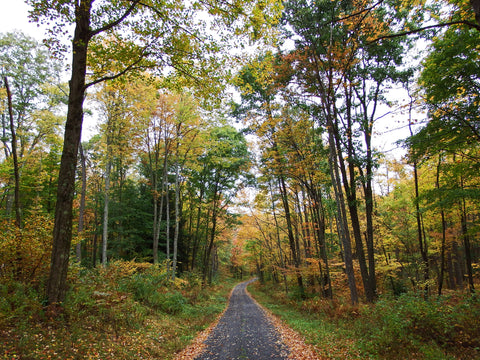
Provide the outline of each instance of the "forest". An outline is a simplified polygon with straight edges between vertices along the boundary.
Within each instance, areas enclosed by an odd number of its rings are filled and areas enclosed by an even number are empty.
[[[480,357],[480,119],[480,0],[262,0],[248,1],[116,0],[27,0],[30,19],[46,29],[43,43],[20,31],[0,33],[0,140],[0,359],[171,359],[223,310],[234,283],[258,276],[250,291],[256,299],[312,343],[321,359],[471,359]]]

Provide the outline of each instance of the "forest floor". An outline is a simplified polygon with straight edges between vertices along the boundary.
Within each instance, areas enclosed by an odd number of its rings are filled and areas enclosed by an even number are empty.
[[[49,359],[76,360],[121,360],[142,359],[147,360],[170,359],[183,349],[225,309],[231,290],[238,281],[227,277],[217,278],[214,284],[203,287],[200,279],[192,275],[172,282],[167,280],[163,268],[135,262],[115,262],[106,267],[91,269],[71,269],[69,281],[70,288],[62,307],[44,307],[42,286],[12,281],[0,282],[0,360],[45,360]]]
[[[247,287],[255,300],[250,297],[245,283],[232,290],[240,280],[224,275],[205,287],[198,275],[188,273],[172,282],[166,274],[165,267],[133,262],[112,262],[109,266],[90,269],[72,266],[69,273],[69,289],[66,300],[61,307],[48,307],[43,302],[43,284],[33,281],[0,280],[0,360],[22,359],[27,360],[63,359],[68,360],[166,360],[174,358],[178,360],[237,359],[231,354],[243,355],[243,359],[260,360],[271,358],[305,360],[322,359],[343,360],[347,359],[432,360],[480,359],[480,297],[463,292],[451,292],[441,297],[433,297],[427,301],[417,294],[407,293],[395,297],[383,295],[375,304],[349,305],[348,298],[337,292],[335,299],[322,298],[318,289],[308,289],[305,297],[300,298],[292,284],[287,294],[280,284],[261,284],[258,280]],[[231,323],[237,330],[222,338],[220,333]],[[261,356],[248,354],[247,349],[255,349]],[[235,334],[245,332],[246,338],[238,340]],[[260,350],[260,345],[268,345],[268,349]]]

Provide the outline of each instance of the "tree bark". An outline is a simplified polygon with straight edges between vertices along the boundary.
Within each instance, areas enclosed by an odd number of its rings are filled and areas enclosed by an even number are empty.
[[[338,164],[332,121],[330,120],[327,124],[329,139],[329,151],[330,149],[329,159],[330,173],[336,201],[338,213],[337,220],[337,227],[340,239],[343,245],[344,253],[345,270],[349,287],[352,304],[358,304],[358,292],[357,294],[355,275],[353,265],[353,259],[350,238],[348,230],[348,225],[344,197],[341,184],[340,176],[337,164]]]
[[[175,181],[175,228],[173,246],[173,254],[172,273],[172,277],[174,281],[176,273],[177,265],[178,247],[178,243],[180,228],[180,216],[181,218],[180,209],[180,184],[179,165],[177,160],[176,166]]]
[[[343,181],[343,186],[345,190],[347,206],[349,211],[355,244],[357,258],[359,263],[361,276],[364,288],[366,298],[368,302],[373,302],[375,297],[370,282],[369,270],[367,266],[358,212],[356,189],[356,174],[354,160],[355,155],[354,150],[350,109],[351,105],[347,95],[347,118],[348,122],[347,129],[347,145],[348,167],[348,175],[347,168],[344,161],[341,146],[341,141],[337,123],[332,123],[334,139],[337,153],[338,165]]]
[[[468,233],[467,217],[466,210],[466,203],[463,197],[461,204],[461,221],[462,235],[464,244],[465,258],[466,264],[467,276],[469,287],[469,292],[474,293],[474,289],[473,272],[471,250],[470,241],[470,237]],[[463,187],[463,179],[462,181],[462,189]]]
[[[273,196],[273,187],[270,181],[269,180],[269,185],[271,197],[272,209],[275,226],[277,243],[279,253],[280,257],[280,264],[282,271],[281,270],[285,288],[285,292],[287,295],[289,291],[288,286],[287,277],[285,271],[285,264],[282,247],[281,244],[280,232],[280,228],[277,217],[275,202],[275,200]]]
[[[84,222],[86,197],[87,183],[86,164],[86,160],[82,145],[79,143],[79,151],[81,162],[81,170],[82,186],[80,202],[79,210],[79,214],[78,233],[82,234],[84,227]],[[81,262],[82,252],[81,241],[79,241],[76,247],[76,260],[79,264]]]
[[[480,0],[470,0],[470,3],[473,9],[475,14],[475,18],[478,24],[480,25]]]
[[[207,275],[209,284],[212,279],[210,270],[209,272],[211,255],[214,244],[217,220],[217,212],[219,204],[217,204],[217,197],[219,196],[218,191],[218,180],[214,187],[213,199],[212,204],[213,204],[212,215],[212,227],[210,235],[208,239],[208,246],[207,244],[204,260],[203,283],[205,284],[207,280]]]
[[[442,205],[441,208],[441,216],[442,232],[442,236],[440,256],[440,271],[438,281],[438,297],[442,294],[443,283],[444,279],[444,274],[446,265],[445,264],[445,259],[446,237],[446,226],[445,213]],[[435,186],[438,191],[440,188],[440,173],[441,167],[442,157],[443,156],[439,155],[438,159],[436,175],[436,182]]]
[[[292,255],[296,272],[297,283],[299,287],[300,295],[304,298],[305,294],[302,275],[300,273],[300,260],[299,255],[297,250],[296,241],[293,232],[293,228],[288,200],[288,196],[285,181],[282,175],[280,175],[278,181],[279,179],[279,184],[282,200],[284,207],[285,215],[287,226],[287,230],[290,248]]]
[[[112,166],[111,159],[107,158],[107,161],[105,175],[104,203],[103,221],[102,244],[102,265],[107,266],[107,257],[108,235],[109,209],[109,203],[110,181],[111,168]],[[107,143],[107,153],[109,152]]]
[[[14,123],[13,109],[12,100],[12,96],[9,85],[8,80],[6,76],[4,76],[4,82],[7,94],[8,110],[9,114],[11,137],[12,155],[13,159],[14,173],[14,196],[15,218],[15,223],[18,228],[22,227],[21,213],[20,198],[20,193],[19,189],[20,185],[19,167],[18,163],[17,144],[16,133]]]
[[[88,44],[92,35],[90,27],[91,0],[80,0],[75,10],[76,24],[73,40],[72,65],[67,116],[64,135],[64,142],[58,181],[57,198],[53,236],[53,245],[50,272],[47,284],[47,301],[51,304],[63,302],[66,294],[66,283],[72,234],[72,224],[73,204],[78,148],[80,142],[83,119],[83,104],[86,90],[85,83],[87,64],[87,52]]]

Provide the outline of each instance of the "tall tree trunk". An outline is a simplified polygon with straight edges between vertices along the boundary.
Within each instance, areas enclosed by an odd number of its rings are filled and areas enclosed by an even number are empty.
[[[83,117],[83,104],[85,96],[85,80],[87,64],[87,48],[92,35],[90,28],[90,16],[92,0],[79,0],[75,10],[76,26],[72,43],[73,47],[72,65],[67,116],[64,134],[63,149],[58,179],[57,197],[53,235],[53,243],[50,272],[47,284],[47,299],[50,304],[63,302],[66,294],[66,283],[72,234],[72,225],[73,203],[78,148],[81,136]]]
[[[371,135],[373,132],[372,126],[368,126],[367,131],[365,131],[365,140],[367,152],[366,167],[366,176],[363,181],[364,185],[365,204],[366,226],[366,241],[368,261],[369,281],[369,295],[366,299],[372,303],[377,297],[376,273],[375,268],[374,239],[373,218],[374,202],[372,181],[373,183],[373,163],[371,141]],[[369,122],[373,124],[373,121]]]
[[[154,219],[156,231],[154,235],[153,247],[154,263],[158,263],[158,251],[161,226],[161,222],[163,217],[163,211],[165,195],[164,196],[168,177],[168,167],[167,169],[168,161],[168,142],[165,138],[165,147],[163,165],[162,174],[162,178],[160,194],[160,205],[157,213],[154,213]],[[168,202],[168,195],[167,197],[167,204]],[[157,218],[155,218],[155,215],[157,215]],[[158,199],[157,204],[158,206]],[[168,192],[168,186],[167,189]]]
[[[302,276],[300,272],[300,260],[299,255],[297,250],[297,246],[293,231],[293,227],[291,217],[287,191],[285,181],[282,175],[280,175],[278,180],[283,204],[284,208],[286,221],[287,225],[287,230],[290,248],[292,255],[295,268],[296,272],[297,283],[299,287],[300,295],[304,298],[305,294]]]
[[[110,159],[108,157],[107,161],[105,175],[104,203],[103,221],[102,244],[102,265],[107,266],[107,257],[108,235],[109,209],[109,203],[110,181],[110,177],[112,164]],[[108,148],[107,150],[108,153]],[[108,147],[108,143],[107,146]]]
[[[330,152],[329,157],[329,161],[330,173],[336,201],[338,214],[337,217],[337,227],[340,239],[343,245],[344,255],[345,269],[350,292],[351,302],[353,304],[358,304],[358,292],[357,294],[355,275],[353,265],[353,259],[351,245],[344,199],[338,166],[334,132],[333,123],[330,119],[327,124],[329,139],[329,148]]]
[[[352,135],[347,135],[348,139],[348,175],[347,172],[347,167],[343,159],[343,155],[341,149],[341,142],[338,129],[336,125],[333,125],[336,148],[338,156],[338,165],[343,181],[343,186],[345,190],[347,207],[348,207],[350,216],[353,235],[355,242],[356,255],[359,263],[361,276],[364,288],[366,298],[368,302],[373,302],[375,296],[373,290],[370,285],[370,279],[369,272],[366,261],[358,212],[356,189],[356,177],[357,175],[355,170],[353,142]],[[352,131],[350,123],[349,128],[350,133]]]
[[[426,239],[424,239],[422,227],[419,199],[419,188],[418,167],[417,162],[413,161],[414,178],[415,196],[415,214],[417,225],[417,233],[419,248],[422,260],[423,266],[424,293],[424,297],[427,298],[429,289],[428,285],[429,275],[429,266],[427,250],[426,245]],[[413,131],[411,127],[411,121],[409,121],[409,127],[410,133],[413,137]]]
[[[165,189],[166,213],[166,247],[167,265],[166,263],[167,269],[167,278],[170,278],[170,262],[171,258],[170,249],[170,208],[169,185],[168,180],[165,185]]]
[[[84,222],[86,197],[87,183],[86,164],[86,160],[81,143],[79,145],[79,151],[81,162],[81,172],[82,184],[80,202],[79,211],[78,234],[81,235],[84,229]],[[80,263],[82,259],[82,244],[80,240],[76,246],[76,262]]]
[[[98,244],[98,238],[97,231],[94,231],[93,241],[92,248],[92,266],[94,269],[97,265],[97,260],[98,248],[97,250]],[[94,218],[95,230],[97,230],[98,229],[100,224],[99,213],[98,208],[99,210],[99,201],[97,196],[95,202]],[[97,193],[99,193],[101,189],[97,189]]]
[[[180,216],[181,218],[179,202],[180,204],[180,186],[179,165],[177,160],[176,165],[175,180],[175,227],[173,247],[173,256],[172,273],[173,281],[175,277],[177,265],[178,242],[180,227]]]
[[[192,255],[191,268],[192,272],[196,266],[196,260],[199,247],[200,237],[201,211],[201,205],[203,200],[204,190],[203,186],[200,190],[200,194],[198,198],[198,203],[199,201],[198,208],[196,222],[196,226],[194,234],[192,250]],[[204,223],[208,224],[208,219],[206,219]]]
[[[319,194],[317,190],[314,189],[312,183],[313,199],[314,204],[312,210],[312,215],[315,223],[316,235],[319,246],[319,259],[324,261],[325,267],[325,273],[321,283],[323,291],[323,294],[325,297],[332,298],[333,296],[330,273],[328,257],[326,248],[325,229],[325,219],[321,194]]]
[[[442,236],[440,256],[440,271],[438,281],[438,296],[442,295],[442,290],[444,278],[445,264],[445,259],[446,237],[446,225],[445,214],[442,204],[441,207],[441,216],[442,232]],[[436,177],[436,181],[435,185],[437,190],[441,189],[440,188],[440,171],[442,159],[441,155],[439,155],[438,159]]]
[[[20,185],[20,180],[18,160],[17,147],[16,130],[15,132],[13,109],[12,100],[12,96],[9,85],[8,80],[6,76],[4,76],[4,82],[7,94],[8,109],[9,115],[10,126],[11,136],[11,142],[13,162],[14,170],[14,196],[15,218],[15,223],[18,228],[22,227],[21,211],[20,202],[20,193],[19,189]]]
[[[461,199],[461,222],[462,234],[464,245],[465,257],[467,276],[469,287],[470,292],[474,294],[475,288],[474,290],[473,272],[471,251],[470,240],[470,236],[468,232],[466,204],[465,197]],[[463,179],[461,179],[461,188],[464,189]]]
[[[212,214],[212,226],[210,234],[206,248],[204,260],[203,282],[205,285],[208,276],[209,283],[211,279],[210,274],[211,274],[210,269],[210,263],[212,251],[214,244],[216,230],[217,218],[217,212],[219,204],[217,204],[218,198],[217,200],[218,194],[218,182],[216,182],[215,185],[212,204],[213,205]]]
[[[452,252],[454,256],[454,263],[455,281],[458,286],[462,289],[464,288],[464,260],[460,249],[456,241],[455,240],[452,244]]]
[[[277,217],[275,202],[275,200],[273,194],[273,187],[270,181],[269,182],[270,191],[271,197],[272,209],[274,220],[276,232],[276,236],[278,249],[280,256],[280,262],[285,289],[286,294],[288,294],[288,286],[287,277],[285,271],[285,264],[282,247],[281,248],[280,228]]]

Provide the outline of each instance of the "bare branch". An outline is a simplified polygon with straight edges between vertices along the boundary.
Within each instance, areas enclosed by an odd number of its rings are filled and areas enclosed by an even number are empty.
[[[476,30],[480,31],[480,25],[475,24],[471,22],[464,20],[455,21],[426,26],[420,28],[402,32],[381,36],[369,42],[371,44],[377,42],[381,40],[394,38],[399,37],[420,33],[427,30],[437,28],[441,28],[454,25],[465,25]]]
[[[143,69],[147,67],[145,66],[138,66],[139,63],[148,55],[147,53],[143,53],[137,60],[126,67],[121,71],[115,74],[109,76],[105,76],[101,78],[95,80],[85,85],[85,89],[86,89],[92,86],[105,81],[117,79],[130,71],[134,70]]]

